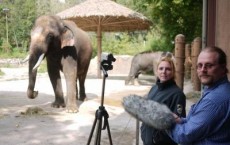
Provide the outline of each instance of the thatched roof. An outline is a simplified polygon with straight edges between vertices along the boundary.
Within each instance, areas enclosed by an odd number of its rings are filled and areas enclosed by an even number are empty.
[[[100,29],[102,30],[100,31],[126,31],[145,30],[150,28],[151,22],[143,15],[128,8],[116,3],[116,2],[109,0],[86,0],[86,1],[72,7],[61,12],[56,15],[60,16],[62,19],[66,19],[74,21],[78,26],[79,27],[86,31],[97,31],[99,26],[100,25],[101,25]]]

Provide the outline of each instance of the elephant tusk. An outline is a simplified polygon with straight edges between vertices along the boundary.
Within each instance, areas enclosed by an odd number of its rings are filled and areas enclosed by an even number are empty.
[[[20,62],[23,63],[24,63],[28,61],[30,57],[30,55],[27,55],[25,59]]]
[[[40,65],[45,55],[43,52],[42,56],[41,54],[36,64],[33,68],[33,70],[36,70]]]

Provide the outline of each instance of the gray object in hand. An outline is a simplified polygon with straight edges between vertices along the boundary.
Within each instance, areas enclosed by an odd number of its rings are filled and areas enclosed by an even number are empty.
[[[122,103],[126,111],[134,117],[149,125],[157,129],[162,130],[171,128],[173,124],[175,124],[173,113],[170,110],[166,105],[158,103],[158,102],[150,100],[147,100],[142,97],[135,95],[129,95],[131,96],[124,97]]]

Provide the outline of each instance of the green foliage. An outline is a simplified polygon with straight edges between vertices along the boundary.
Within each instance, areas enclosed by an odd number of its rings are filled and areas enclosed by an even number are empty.
[[[187,1],[181,0],[142,0],[141,2],[137,0],[133,0],[137,8],[144,13],[151,17],[152,21],[154,22],[154,26],[153,30],[158,31],[159,37],[156,39],[161,38],[160,43],[156,43],[154,42],[158,40],[152,40],[154,45],[154,46],[158,45],[158,47],[162,47],[164,49],[173,49],[174,47],[172,43],[170,42],[174,41],[175,37],[177,34],[181,34],[185,35],[186,39],[186,40],[189,44],[194,38],[199,36],[200,38],[202,31],[202,1],[198,0],[185,0]]]
[[[60,0],[37,0],[36,3],[36,14],[37,16],[49,14],[55,14],[62,11],[63,10],[81,2],[83,1],[81,0],[65,0],[65,2],[60,2]]]
[[[12,48],[12,47],[7,41],[4,37],[2,43],[2,45],[0,47],[1,48],[0,51],[4,53],[10,53]]]
[[[145,44],[146,43],[145,38],[146,40],[146,32],[136,32],[131,33],[125,32],[114,33],[110,32],[112,33],[103,33],[102,40],[102,50],[103,52],[107,52],[119,55],[133,55],[139,52],[145,51],[147,48]],[[97,54],[97,39],[96,34],[94,34],[90,33],[91,38],[93,45],[94,50],[93,51],[93,56],[94,58]]]
[[[13,1],[3,0],[2,4],[0,8],[2,9],[4,8],[8,8],[9,10],[7,14],[8,17],[7,22],[6,19],[6,13],[1,13],[0,22],[0,32],[4,32],[5,33],[0,33],[0,37],[5,38],[6,38],[6,22],[8,23],[8,30],[9,42],[12,47],[16,47],[20,49],[27,49],[25,48],[21,48],[23,47],[25,43],[29,44],[29,37],[30,29],[32,28],[33,22],[36,16],[35,15],[35,1],[37,0],[15,0]]]
[[[15,47],[16,48],[11,47],[11,51],[7,52],[6,52],[2,50],[0,50],[0,58],[19,58],[24,59],[26,56],[26,51]]]
[[[132,55],[147,50],[158,50],[165,51],[163,50],[171,51],[174,47],[173,42],[177,34],[181,34],[185,35],[187,43],[191,42],[196,37],[201,36],[202,22],[202,1],[198,0],[140,0],[117,0],[116,2],[134,10],[142,13],[153,21],[153,25],[150,31],[143,33],[139,32],[129,33],[131,32],[113,33],[103,33],[102,42],[102,51],[110,52],[116,54],[125,54]],[[30,31],[36,18],[41,15],[46,14],[55,14],[63,10],[83,1],[84,0],[65,0],[65,4],[58,0],[0,0],[0,8],[1,12],[0,16],[0,56],[5,58],[7,54],[10,57],[17,55],[25,57],[29,45],[30,35]],[[9,8],[10,10],[7,14],[8,20],[9,46],[6,42],[6,13],[2,12],[2,8]],[[96,33],[88,33],[91,35],[94,49],[93,56],[97,56],[97,46]],[[13,52],[5,52],[10,50]]]

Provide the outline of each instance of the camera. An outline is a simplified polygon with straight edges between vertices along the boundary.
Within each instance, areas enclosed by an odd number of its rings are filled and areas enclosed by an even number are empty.
[[[114,54],[108,53],[102,53],[101,58],[101,68],[102,66],[105,71],[110,70],[112,70],[113,69],[112,62],[115,62],[116,60],[113,55]]]

